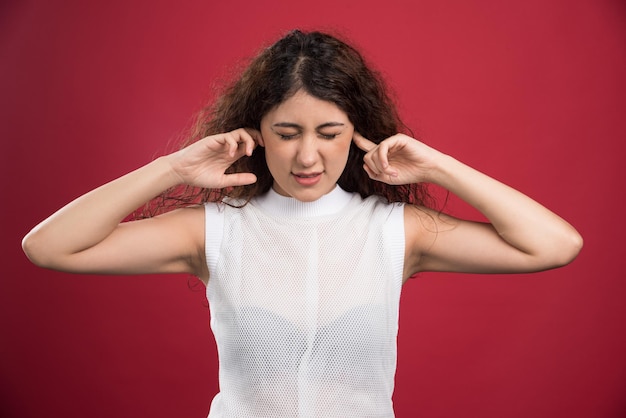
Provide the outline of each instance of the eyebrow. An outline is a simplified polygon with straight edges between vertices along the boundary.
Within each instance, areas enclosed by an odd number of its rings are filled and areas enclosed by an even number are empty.
[[[276,127],[293,128],[302,129],[302,126],[298,124],[289,122],[280,122],[272,125],[272,127]],[[326,122],[316,127],[316,131],[317,130],[329,127],[338,127],[345,126],[345,124],[340,122]]]

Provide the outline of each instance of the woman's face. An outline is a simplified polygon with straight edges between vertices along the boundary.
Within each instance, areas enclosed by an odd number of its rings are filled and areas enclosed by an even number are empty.
[[[314,201],[333,190],[346,164],[354,131],[354,127],[345,112],[333,103],[318,99],[301,90],[266,114],[261,121],[261,138],[260,145],[265,147],[265,154],[268,167],[274,179],[273,188],[279,194],[296,198],[301,201]]]

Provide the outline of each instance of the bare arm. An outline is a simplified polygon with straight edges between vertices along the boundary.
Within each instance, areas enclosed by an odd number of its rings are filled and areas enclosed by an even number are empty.
[[[505,273],[538,271],[565,265],[575,258],[582,246],[582,238],[572,226],[554,213],[522,193],[480,172],[405,135],[397,135],[386,140],[378,146],[363,138],[355,135],[357,145],[368,152],[365,159],[365,168],[372,178],[392,184],[403,184],[419,182],[435,183],[447,189],[480,211],[490,222],[485,224],[458,219],[423,208],[407,207],[405,211],[406,247],[405,277],[421,271],[449,271],[483,273]]]
[[[23,240],[24,251],[34,263],[43,267],[78,273],[129,274],[174,272],[187,272],[201,276],[206,276],[203,258],[204,221],[202,208],[186,208],[153,218],[134,222],[120,223],[126,216],[144,203],[171,187],[183,183],[203,187],[224,187],[255,182],[255,176],[249,173],[226,175],[225,170],[237,159],[252,152],[255,143],[250,133],[242,129],[230,133],[208,137],[178,152],[158,159],[130,173],[87,193],[65,206],[35,227]]]

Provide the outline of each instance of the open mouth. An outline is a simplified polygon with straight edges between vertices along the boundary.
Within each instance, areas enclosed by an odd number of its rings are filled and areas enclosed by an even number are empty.
[[[321,178],[322,174],[321,172],[316,172],[318,173],[292,173],[296,181],[297,182],[302,185],[308,186],[316,184]]]

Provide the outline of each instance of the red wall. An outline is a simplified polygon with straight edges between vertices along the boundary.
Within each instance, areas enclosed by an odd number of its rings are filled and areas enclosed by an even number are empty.
[[[626,7],[618,0],[442,1],[386,1],[365,7],[364,2],[222,1],[108,1],[104,2],[21,0],[0,5],[0,177],[2,181],[1,241],[4,268],[0,285],[0,415],[4,417],[204,417],[217,387],[217,365],[203,290],[187,277],[84,277],[42,270],[28,263],[20,248],[20,239],[32,226],[73,197],[148,161],[167,148],[210,94],[212,81],[227,74],[227,68],[292,27],[332,29],[349,36],[390,80],[407,121],[426,142],[538,198],[578,227],[587,243],[579,259],[563,269],[533,275],[487,276],[424,274],[404,287],[395,404],[398,417],[589,418],[626,416],[626,281],[621,269],[625,257],[624,165],[626,134]],[[448,207],[457,213],[475,215],[454,199]]]

